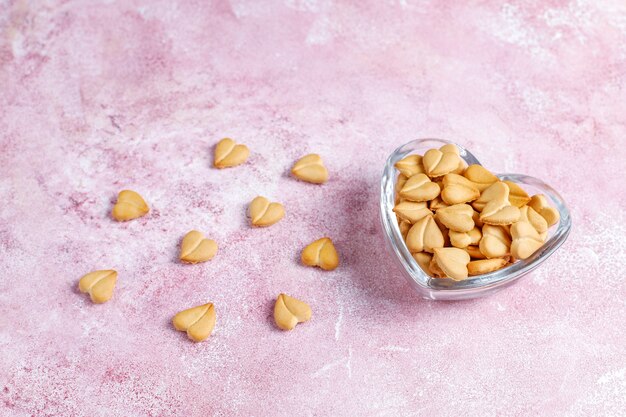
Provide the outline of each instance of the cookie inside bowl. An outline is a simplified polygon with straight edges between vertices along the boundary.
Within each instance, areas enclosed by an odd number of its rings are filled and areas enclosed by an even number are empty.
[[[401,270],[416,291],[427,298],[449,300],[479,297],[503,288],[540,265],[565,241],[571,228],[569,211],[560,195],[543,181],[526,175],[516,174],[493,174],[484,168],[471,152],[460,145],[441,139],[418,139],[399,147],[388,157],[381,181],[380,215],[384,234],[392,256],[398,261]],[[532,203],[538,210],[547,205],[559,220],[540,236],[534,227],[530,230],[526,225],[511,226],[521,221],[529,223],[527,207],[533,195],[546,196]],[[452,232],[452,244],[449,231],[442,244],[435,226]],[[498,247],[498,237],[511,240],[506,251]],[[475,243],[467,252],[470,260],[463,266],[468,256],[461,253],[463,245],[468,242]],[[480,246],[483,224],[488,224],[487,233],[490,237]],[[514,250],[517,258],[511,256],[512,232],[516,235]],[[466,275],[464,271],[469,262],[473,262]],[[486,258],[494,261],[477,262]],[[506,202],[502,194],[506,191]],[[454,156],[445,155],[454,152]]]

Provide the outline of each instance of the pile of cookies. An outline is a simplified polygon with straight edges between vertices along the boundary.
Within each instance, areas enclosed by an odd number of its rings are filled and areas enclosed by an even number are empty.
[[[559,222],[559,211],[549,205],[545,195],[529,196],[518,183],[502,180],[480,165],[467,165],[460,155],[459,149],[454,144],[447,144],[438,149],[430,149],[423,155],[411,154],[394,164],[399,172],[395,188],[396,196],[394,211],[397,218],[399,229],[409,250],[419,266],[431,277],[460,280],[498,270],[516,261],[528,258],[542,246],[547,238],[548,228]]]
[[[176,330],[185,331],[190,339],[197,342],[204,340],[212,333],[216,320],[215,306],[211,303],[206,303],[180,312],[173,317],[173,325]],[[312,311],[307,303],[280,292],[275,302],[274,309],[274,317],[277,327],[284,330],[291,330],[299,323],[307,321],[311,318]],[[218,244],[214,240],[206,238],[204,234],[193,229],[183,237],[180,248],[179,260],[184,263],[193,264],[209,261],[217,254]],[[93,303],[105,303],[113,296],[118,274],[115,270],[97,270],[84,275],[79,281],[78,287],[81,292],[88,293]],[[339,264],[339,258],[332,240],[326,236],[309,244],[302,250],[301,260],[304,265],[318,267],[324,270],[334,270]],[[282,203],[272,201],[262,196],[258,196],[249,203],[248,212],[252,227],[268,227],[280,221],[286,215]],[[129,190],[123,190],[119,194],[111,213],[112,218],[120,222],[132,220],[146,215],[151,209],[139,193]],[[215,146],[214,166],[219,169],[232,167],[245,163],[250,153],[249,148],[226,137]],[[309,183],[322,184],[328,180],[328,172],[318,154],[309,154],[296,161],[291,171],[295,178]]]

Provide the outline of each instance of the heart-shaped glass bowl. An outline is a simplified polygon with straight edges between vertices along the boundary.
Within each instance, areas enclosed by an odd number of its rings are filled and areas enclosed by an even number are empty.
[[[396,149],[387,159],[381,181],[380,212],[383,230],[391,253],[397,260],[404,274],[414,289],[425,298],[436,300],[457,300],[481,297],[495,292],[512,284],[520,278],[535,269],[566,241],[571,229],[571,219],[569,211],[560,195],[552,188],[540,180],[530,176],[515,174],[496,174],[500,179],[513,181],[521,185],[529,194],[544,194],[560,213],[560,222],[549,229],[546,241],[540,249],[527,259],[519,261],[502,269],[489,273],[476,276],[460,281],[449,279],[434,278],[426,274],[416,262],[409,251],[402,237],[393,208],[395,203],[395,188],[398,172],[394,166],[396,162],[410,154],[416,153],[422,155],[429,149],[454,142],[440,139],[419,139],[410,142]],[[468,165],[480,163],[475,156],[461,146],[455,144],[460,149],[460,155]]]

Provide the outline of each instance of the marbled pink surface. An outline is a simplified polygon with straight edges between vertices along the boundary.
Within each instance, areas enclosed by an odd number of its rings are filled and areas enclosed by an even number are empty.
[[[248,1],[1,1],[0,13],[0,416],[437,416],[622,416],[626,414],[626,319],[624,177],[626,154],[626,2],[590,1],[466,2],[397,1],[347,2],[324,0]],[[423,301],[414,294],[385,250],[378,224],[378,186],[384,160],[394,148],[410,139],[432,136],[448,138],[467,146],[492,170],[534,174],[559,189],[570,206],[574,226],[569,240],[552,258],[516,285],[487,299],[452,303]],[[178,310],[209,301],[215,302],[218,323],[210,340],[196,345],[171,328],[170,319]],[[272,326],[272,302],[280,291],[309,301],[314,311],[312,320],[285,334]],[[192,227],[219,241],[220,250],[213,261],[192,267],[176,262],[179,240]],[[305,243],[324,235],[334,238],[343,263],[334,273],[301,266],[297,259]],[[96,306],[74,288],[84,272],[113,267],[120,275],[113,300]],[[245,216],[246,204],[259,193],[285,203],[286,219],[269,229],[250,229]],[[142,193],[153,209],[148,216],[122,225],[108,216],[117,192],[125,187]],[[297,182],[287,174],[293,161],[309,151],[322,154],[332,177],[323,187]],[[211,168],[213,144],[226,135],[248,144],[252,153],[247,165],[222,171]]]

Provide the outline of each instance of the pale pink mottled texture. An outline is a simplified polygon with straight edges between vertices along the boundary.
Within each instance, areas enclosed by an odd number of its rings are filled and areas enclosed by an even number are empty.
[[[624,282],[626,119],[626,4],[622,1],[530,1],[514,5],[491,0],[467,7],[460,2],[401,1],[345,2],[322,0],[249,1],[49,1],[0,0],[0,416],[403,415],[600,416],[626,413],[626,286]],[[453,303],[423,301],[413,294],[385,250],[378,224],[378,183],[385,158],[397,146],[415,137],[447,137],[465,145],[496,172],[532,173],[561,191],[572,211],[574,226],[569,241],[535,272],[511,288],[486,299]],[[210,340],[196,345],[171,328],[170,319],[178,310],[207,301],[215,302],[218,324]],[[282,291],[310,302],[314,318],[288,334],[275,329],[271,317],[273,297]],[[119,270],[118,288],[109,304],[93,305],[74,289],[80,275],[100,267]],[[303,267],[297,262],[302,246],[324,234],[334,238],[343,263],[334,273]],[[220,242],[214,260],[194,267],[176,262],[179,239],[194,227]],[[285,220],[267,230],[250,229],[245,218],[246,203],[259,193],[282,201],[287,209]],[[153,209],[147,217],[122,225],[107,216],[118,190],[128,187],[142,193]],[[221,171],[211,168],[211,147],[226,134],[248,144],[253,153],[245,166]],[[308,151],[322,154],[332,178],[318,187],[293,180],[287,173],[294,160]]]

